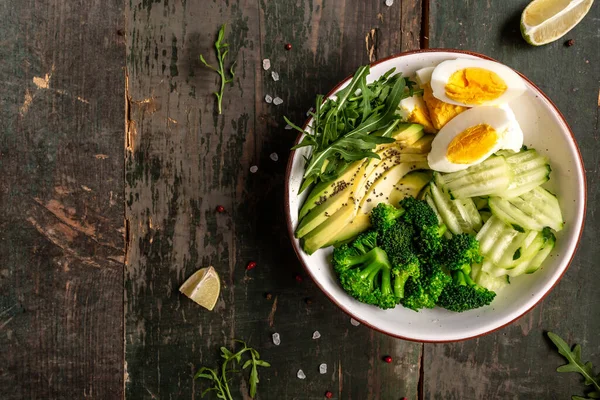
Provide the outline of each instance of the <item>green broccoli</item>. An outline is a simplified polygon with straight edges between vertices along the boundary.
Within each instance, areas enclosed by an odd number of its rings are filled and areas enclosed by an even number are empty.
[[[397,219],[404,213],[404,209],[400,209],[388,204],[380,203],[371,211],[370,218],[371,224],[375,230],[379,232],[380,234],[385,232],[389,228],[394,225]]]
[[[405,289],[406,294],[401,303],[406,307],[417,311],[422,308],[433,308],[436,304],[437,300],[444,289],[452,280],[450,276],[444,272],[441,265],[432,260],[421,265],[421,275],[417,278],[412,277],[407,281]]]
[[[445,308],[451,311],[461,312],[481,307],[490,304],[496,296],[496,293],[478,285],[471,278],[464,270],[459,270],[452,273],[453,279],[452,283],[446,286],[439,297],[437,303],[438,306]]]
[[[418,277],[420,274],[420,263],[415,251],[413,244],[414,230],[411,225],[404,223],[403,221],[397,220],[394,224],[389,227],[380,241],[380,246],[386,253],[392,266],[393,284],[394,294],[400,299],[404,297],[404,287],[409,277]]]
[[[485,288],[475,283],[470,276],[471,268],[471,264],[481,262],[482,258],[479,251],[479,243],[474,236],[467,234],[454,235],[445,245],[441,257],[452,276],[452,283],[446,286],[438,299],[437,305],[452,311],[461,312],[481,307],[490,304],[495,297],[496,293]]]
[[[375,305],[383,309],[393,308],[397,305],[399,300],[393,292],[391,281],[391,265],[385,252],[381,248],[376,247],[365,253],[363,253],[355,247],[344,244],[334,250],[333,259],[334,267],[339,276],[340,282],[344,290],[353,297],[362,302],[369,304]]]
[[[376,247],[377,247],[377,241],[378,235],[377,231],[371,230],[362,233],[351,243],[352,247],[359,251],[360,253],[364,254]]]
[[[447,229],[444,224],[440,224],[438,218],[433,209],[429,206],[425,200],[418,200],[413,197],[406,197],[400,203],[405,212],[402,216],[403,220],[413,225],[416,231],[415,243],[419,254],[425,258],[431,258],[438,254],[443,249],[443,236]]]
[[[450,271],[460,270],[466,265],[470,267],[471,264],[482,262],[482,257],[480,253],[479,242],[475,237],[469,234],[464,233],[462,234],[454,235],[451,239],[445,242],[441,257],[443,259],[446,266]]]

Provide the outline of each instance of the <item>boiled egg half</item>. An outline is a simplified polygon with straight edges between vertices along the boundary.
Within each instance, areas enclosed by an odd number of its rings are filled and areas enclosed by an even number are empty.
[[[502,149],[508,149],[519,152],[523,144],[523,134],[513,113],[508,106],[496,107],[481,106],[470,109],[461,113],[448,122],[437,134],[432,142],[432,149],[428,156],[428,163],[432,170],[443,172],[453,172],[465,169],[472,165],[481,163],[494,153]]]
[[[522,78],[511,69],[499,63],[487,60],[465,59],[443,61],[432,70],[430,83],[433,94],[436,98],[446,103],[467,107],[499,105],[507,103],[519,96],[525,91],[526,87]]]

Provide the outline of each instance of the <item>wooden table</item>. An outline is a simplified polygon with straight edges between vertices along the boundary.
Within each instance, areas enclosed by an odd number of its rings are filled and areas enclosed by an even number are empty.
[[[567,38],[576,40],[571,48],[561,41],[539,48],[529,47],[519,36],[519,16],[527,0],[460,1],[396,0],[390,8],[381,0],[263,0],[257,1],[159,0],[11,0],[0,3],[0,121],[3,131],[0,142],[0,399],[199,399],[201,390],[191,377],[198,366],[218,364],[218,347],[240,337],[249,340],[273,366],[261,374],[260,399],[321,399],[328,389],[339,399],[565,399],[582,392],[579,377],[553,372],[563,362],[543,334],[548,329],[584,346],[585,358],[600,363],[599,225],[600,165],[598,4]],[[426,47],[464,48],[487,54],[525,73],[555,101],[575,131],[587,168],[589,202],[585,232],[576,257],[562,281],[542,303],[514,324],[481,338],[453,344],[425,344],[402,341],[350,323],[350,318],[329,302],[304,273],[289,244],[283,213],[284,164],[295,135],[284,129],[283,114],[300,123],[317,93],[324,93],[360,65],[399,52]],[[219,25],[228,23],[227,40],[238,68],[234,84],[225,90],[223,115],[215,114],[216,75],[199,64],[199,53],[214,61],[212,45]],[[200,266],[214,265],[223,278],[222,294],[214,312],[206,312],[178,293],[178,286]],[[281,79],[275,82],[260,65],[266,57]],[[248,398],[246,385],[236,378],[233,388],[239,398]],[[284,99],[278,107],[263,101],[266,94]],[[283,343],[276,348],[271,341],[271,333],[280,332]],[[330,367],[326,376],[316,373],[322,361]],[[308,374],[306,381],[295,378],[300,367]],[[244,271],[251,260],[258,262],[254,271]],[[393,364],[383,363],[381,356],[392,355]],[[224,205],[226,213],[215,213],[216,205]],[[323,337],[310,339],[316,329]]]

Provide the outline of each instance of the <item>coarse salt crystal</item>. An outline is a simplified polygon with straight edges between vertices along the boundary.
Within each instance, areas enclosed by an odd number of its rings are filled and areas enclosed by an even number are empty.
[[[280,342],[280,337],[279,333],[273,333],[272,338],[274,344],[278,346],[279,344],[280,346],[281,340]]]
[[[271,160],[277,162],[279,158],[277,153],[273,152],[274,153],[271,153],[269,157],[270,157]]]
[[[281,98],[277,97],[276,96],[273,100],[273,104],[278,105],[282,104],[283,102],[283,100]]]
[[[279,79],[279,74],[277,72],[273,71],[272,71],[271,75],[273,80],[276,81],[280,80]]]
[[[293,129],[291,125],[287,124],[286,125],[284,129],[287,130],[289,130]]]
[[[268,59],[264,59],[262,62],[263,69],[265,70],[269,70],[271,66],[270,60]]]
[[[273,98],[269,95],[267,95],[269,94],[265,95],[265,102],[270,104],[271,103],[273,102]]]
[[[315,331],[312,336],[313,339],[318,339],[322,336],[321,335],[319,331]]]
[[[326,374],[327,372],[327,364],[323,363],[319,365],[319,373],[322,374]]]
[[[300,379],[305,379],[306,377],[305,373],[301,370],[303,369],[299,369],[297,373],[297,377]]]
[[[392,0],[386,0],[385,3],[385,5],[389,7],[393,5],[394,1]]]
[[[361,323],[353,318],[352,319],[351,317],[350,322],[353,326],[359,326],[360,324]]]
[[[250,172],[252,173],[256,173],[258,171],[258,167],[255,165],[250,167]]]

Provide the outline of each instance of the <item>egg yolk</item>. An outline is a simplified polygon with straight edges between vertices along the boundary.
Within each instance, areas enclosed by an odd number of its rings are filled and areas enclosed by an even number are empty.
[[[479,160],[487,154],[494,146],[498,140],[498,134],[489,124],[479,124],[468,128],[457,135],[449,144],[446,155],[449,161],[456,164],[469,164]]]
[[[440,130],[444,125],[456,116],[466,110],[468,108],[443,102],[435,97],[434,97],[430,84],[426,84],[422,86],[423,90],[423,99],[428,109],[431,122],[436,130]]]
[[[478,105],[495,99],[499,97],[507,90],[507,86],[503,79],[495,72],[481,68],[473,67],[456,71],[450,77],[445,86],[446,96],[453,100],[466,104]]]

